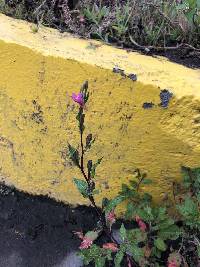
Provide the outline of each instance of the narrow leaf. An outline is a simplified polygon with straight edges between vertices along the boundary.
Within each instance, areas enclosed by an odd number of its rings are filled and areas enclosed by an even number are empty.
[[[98,159],[96,163],[94,164],[93,165],[91,169],[90,176],[91,174],[91,178],[94,178],[96,174],[96,169],[99,164],[100,166],[101,160],[102,162],[103,157],[99,159]]]
[[[70,160],[71,159],[75,165],[79,166],[79,162],[80,158],[78,150],[74,148],[74,147],[69,144],[68,143],[68,148]]]
[[[114,198],[115,199],[110,200],[108,204],[105,209],[106,212],[112,211],[114,208],[122,202],[124,201],[125,197],[123,196],[118,196]]]
[[[165,243],[163,240],[164,239],[158,238],[154,241],[154,245],[161,251],[165,251],[167,248],[166,244]]]
[[[126,229],[123,223],[120,228],[120,235],[123,241],[125,241],[127,237]]]
[[[88,186],[86,181],[80,179],[74,178],[73,180],[76,186],[79,191],[83,196],[85,198],[89,197],[88,196]]]
[[[121,266],[121,262],[122,262],[124,256],[124,252],[123,251],[119,251],[116,255],[114,261],[115,267],[120,267]]]
[[[99,234],[97,231],[90,231],[86,233],[85,236],[93,241],[97,239]]]

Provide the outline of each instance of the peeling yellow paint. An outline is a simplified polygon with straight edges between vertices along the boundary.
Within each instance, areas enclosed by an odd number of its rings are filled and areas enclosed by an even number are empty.
[[[180,165],[194,166],[200,166],[200,70],[193,70],[171,62],[163,58],[146,57],[137,53],[131,53],[92,41],[80,40],[68,34],[60,34],[55,30],[44,28],[39,29],[38,33],[33,34],[29,23],[15,20],[0,14],[0,149],[1,153],[0,162],[0,179],[22,190],[35,194],[45,194],[67,203],[78,204],[88,203],[78,193],[72,182],[73,177],[81,177],[80,173],[71,164],[69,160],[65,158],[67,141],[76,146],[79,138],[75,116],[78,107],[73,104],[69,97],[72,92],[77,92],[84,81],[88,79],[91,96],[87,109],[86,122],[88,126],[85,134],[91,132],[96,135],[96,141],[87,159],[104,157],[102,164],[98,170],[98,186],[101,192],[97,199],[98,204],[103,196],[114,197],[119,190],[122,183],[126,183],[132,176],[135,168],[139,168],[155,181],[150,190],[157,200],[171,190],[172,182],[180,178]],[[159,91],[165,88],[169,89],[174,95],[167,109],[160,107]],[[134,82],[111,71],[115,64],[129,73],[137,73],[139,82]],[[156,105],[150,109],[143,109],[143,102],[152,102]],[[91,49],[91,43],[97,45]]]

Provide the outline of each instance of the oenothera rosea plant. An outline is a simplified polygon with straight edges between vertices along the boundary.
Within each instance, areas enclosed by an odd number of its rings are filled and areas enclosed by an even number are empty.
[[[106,261],[112,261],[114,267],[120,267],[122,263],[129,267],[138,266],[154,266],[149,264],[155,264],[160,258],[162,252],[167,250],[166,240],[170,239],[174,240],[178,238],[180,231],[171,218],[168,218],[165,208],[152,206],[152,197],[150,194],[140,191],[140,186],[151,183],[151,180],[146,178],[146,174],[141,174],[139,170],[135,173],[137,174],[134,180],[130,182],[130,186],[126,185],[122,185],[122,189],[113,200],[103,199],[101,207],[97,207],[95,200],[95,196],[98,192],[95,181],[96,169],[102,160],[102,157],[94,161],[90,159],[86,163],[85,154],[88,153],[95,140],[91,133],[86,134],[85,125],[85,116],[88,111],[87,104],[89,99],[88,82],[85,82],[78,93],[73,93],[71,97],[72,101],[75,102],[77,109],[77,114],[76,118],[78,122],[78,126],[80,137],[79,146],[75,147],[68,143],[69,155],[74,164],[78,167],[82,175],[82,179],[74,178],[74,182],[77,188],[84,198],[88,198],[90,202],[97,212],[98,217],[98,221],[95,229],[85,233],[81,232],[74,232],[81,240],[80,250],[85,264],[95,261],[95,266],[101,267],[105,266]],[[122,222],[119,233],[120,238],[114,238],[113,234],[112,227],[116,220],[115,208],[126,199],[127,207],[127,219],[134,221],[136,225],[134,229],[127,230]],[[97,246],[94,242],[103,232],[108,238],[107,243]],[[180,267],[177,263],[177,255],[168,258],[168,267]]]
[[[78,167],[82,175],[82,179],[74,178],[74,182],[77,188],[84,198],[88,198],[98,215],[98,221],[95,229],[85,233],[80,231],[74,233],[81,239],[80,254],[83,258],[86,265],[91,262],[95,262],[95,267],[104,267],[109,260],[112,266],[118,267],[123,266],[131,267],[135,266],[143,267],[145,266],[164,267],[164,262],[166,267],[181,267],[183,262],[185,262],[181,252],[185,250],[185,243],[193,243],[200,248],[199,241],[195,234],[194,230],[199,229],[199,209],[200,195],[199,190],[200,176],[200,172],[199,168],[191,171],[187,168],[184,168],[185,184],[189,189],[184,202],[178,204],[176,208],[179,212],[178,217],[182,216],[185,229],[179,227],[174,219],[168,212],[167,205],[158,206],[153,203],[151,194],[142,190],[142,186],[151,184],[151,180],[146,178],[146,175],[137,170],[133,179],[128,185],[122,184],[121,190],[115,198],[111,200],[103,198],[101,207],[97,207],[95,200],[95,196],[98,192],[95,181],[96,169],[102,160],[102,156],[97,160],[85,160],[85,154],[88,153],[95,140],[91,133],[86,134],[85,125],[85,116],[88,111],[87,104],[89,99],[88,82],[85,82],[81,88],[80,92],[72,94],[71,99],[75,102],[77,109],[77,115],[78,127],[80,135],[80,141],[77,148],[68,143],[69,155],[74,164]],[[113,237],[112,227],[116,220],[115,207],[125,200],[127,207],[125,214],[126,219],[134,222],[136,226],[131,229],[126,229],[124,224],[122,223],[117,236]],[[98,246],[94,241],[103,233],[107,236],[106,243]],[[183,231],[189,227],[192,229],[195,241],[191,242],[187,240],[188,234]],[[168,241],[175,241],[180,245],[179,249],[168,248]],[[166,253],[167,259],[162,260],[163,253]],[[174,201],[176,199],[174,194]]]
[[[74,163],[80,170],[84,179],[85,180],[74,178],[74,182],[80,192],[84,198],[88,198],[96,210],[96,211],[100,217],[100,221],[102,221],[102,215],[96,205],[94,198],[94,194],[97,194],[98,192],[95,187],[95,171],[97,167],[101,162],[102,158],[95,163],[91,159],[87,163],[87,171],[84,165],[84,156],[87,150],[89,150],[94,141],[92,134],[87,135],[84,142],[84,133],[85,127],[84,125],[86,104],[89,98],[88,86],[88,82],[85,82],[81,88],[80,92],[76,94],[77,93],[72,93],[72,100],[77,103],[79,107],[77,116],[76,117],[78,124],[80,136],[80,151],[69,144],[68,143],[69,154],[70,158]]]
[[[69,154],[70,157],[73,162],[80,170],[84,179],[80,179],[74,178],[74,182],[79,191],[85,199],[87,197],[95,209],[99,217],[99,226],[100,232],[106,225],[106,231],[109,229],[108,224],[111,225],[115,220],[115,215],[113,211],[107,212],[105,217],[104,211],[97,207],[94,197],[95,194],[98,194],[98,190],[96,188],[95,180],[96,170],[97,166],[101,163],[102,159],[103,158],[99,158],[96,162],[92,162],[94,161],[89,159],[85,167],[85,154],[90,148],[95,140],[91,133],[87,135],[84,140],[84,136],[85,124],[84,126],[85,118],[86,105],[89,99],[88,84],[87,80],[82,86],[80,92],[76,93],[72,93],[71,99],[78,105],[78,112],[76,118],[78,122],[79,131],[80,135],[80,149],[74,148],[72,145],[68,144]],[[84,241],[88,236],[84,240],[84,236],[79,233],[78,232],[78,236]],[[90,238],[93,238],[91,232],[90,233]],[[96,233],[94,233],[94,237],[97,238]],[[88,240],[88,247],[90,243]]]
[[[91,133],[84,135],[85,131],[85,114],[87,110],[86,106],[89,99],[88,82],[86,81],[82,86],[79,93],[73,93],[71,97],[73,101],[77,104],[78,110],[76,118],[78,122],[78,126],[80,135],[80,143],[77,149],[70,144],[68,144],[69,156],[72,161],[79,169],[84,179],[73,178],[74,182],[77,188],[84,198],[88,198],[90,202],[95,209],[97,213],[99,220],[97,223],[97,226],[95,230],[87,232],[85,235],[81,232],[74,232],[82,241],[80,248],[82,250],[90,248],[93,244],[93,241],[98,238],[101,233],[105,233],[111,241],[103,245],[102,250],[104,253],[102,256],[105,260],[105,250],[109,251],[109,253],[116,252],[120,249],[120,245],[113,236],[112,231],[112,226],[116,219],[115,213],[114,211],[115,207],[123,201],[123,197],[121,196],[116,197],[114,200],[103,199],[101,208],[97,207],[94,196],[99,193],[98,192],[95,181],[96,169],[101,162],[102,161],[102,157],[96,161],[90,160],[85,164],[85,154],[91,147],[95,140]],[[127,261],[130,267],[132,261],[129,255],[127,253]]]

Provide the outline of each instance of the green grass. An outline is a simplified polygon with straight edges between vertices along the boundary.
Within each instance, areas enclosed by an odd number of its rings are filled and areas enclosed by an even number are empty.
[[[200,0],[168,0],[164,1],[158,0],[80,0],[72,10],[68,8],[66,0],[60,0],[55,4],[56,1],[45,0],[38,0],[34,1],[26,0],[0,0],[0,11],[6,14],[14,17],[28,20],[40,24],[57,28],[62,31],[68,31],[77,34],[86,38],[91,38],[100,39],[109,43],[114,43],[120,46],[126,47],[143,49],[147,51],[150,49],[156,49],[160,50],[179,45],[187,44],[196,48],[200,48]]]

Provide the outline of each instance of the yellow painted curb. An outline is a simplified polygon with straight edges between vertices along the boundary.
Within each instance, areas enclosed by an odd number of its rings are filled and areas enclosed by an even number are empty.
[[[84,81],[89,79],[89,86],[91,93],[91,98],[87,108],[86,122],[88,126],[87,133],[91,132],[96,135],[96,141],[88,158],[95,158],[104,157],[102,164],[98,170],[98,186],[102,192],[97,198],[98,204],[103,195],[110,197],[115,196],[122,183],[126,183],[133,175],[134,169],[139,168],[155,181],[150,190],[158,201],[167,192],[171,192],[172,182],[180,178],[180,165],[195,167],[200,165],[200,70],[193,70],[171,62],[161,57],[157,58],[149,57],[135,53],[131,53],[93,41],[81,40],[68,34],[62,34],[55,30],[41,27],[36,34],[31,29],[31,24],[12,19],[0,14],[0,153],[0,178],[7,184],[11,184],[22,190],[35,194],[45,194],[70,204],[81,204],[88,203],[78,193],[72,182],[73,177],[81,177],[80,173],[71,165],[69,159],[65,159],[68,140],[75,146],[78,141],[78,135],[75,117],[77,106],[73,104],[69,96],[73,92],[77,92]],[[160,107],[160,91],[165,88],[174,94],[167,109]],[[136,73],[138,77],[138,83],[112,72],[113,66],[118,66],[128,73]],[[154,103],[153,108],[147,109],[142,108],[145,101]]]

